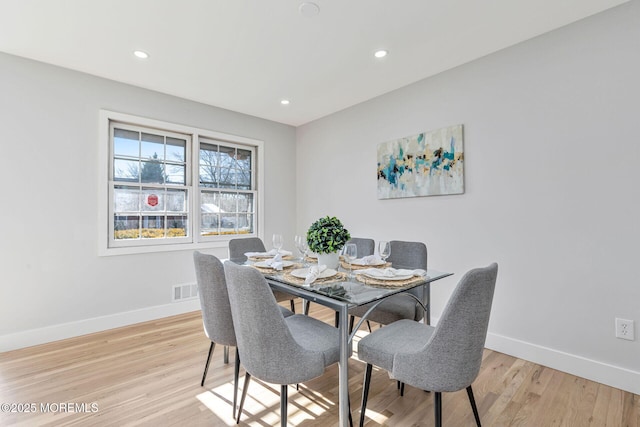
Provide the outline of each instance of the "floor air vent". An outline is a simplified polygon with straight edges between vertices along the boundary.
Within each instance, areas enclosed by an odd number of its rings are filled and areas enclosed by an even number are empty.
[[[189,284],[175,285],[172,288],[172,301],[174,302],[187,300],[194,299],[198,297],[198,289],[196,283]]]

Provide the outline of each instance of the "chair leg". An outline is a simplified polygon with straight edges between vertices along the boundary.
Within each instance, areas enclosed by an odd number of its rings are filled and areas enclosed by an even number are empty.
[[[367,364],[365,372],[364,382],[363,387],[363,391],[361,407],[360,419],[359,426],[363,427],[364,423],[366,407],[368,396],[369,389],[371,378],[372,366],[371,364]]]
[[[234,388],[233,411],[233,417],[235,420],[236,416],[237,400],[237,396],[239,377],[240,363],[240,359],[238,349],[236,346],[235,356],[234,377]]]
[[[338,328],[339,326],[339,312],[336,311],[335,314],[335,327]]]
[[[295,302],[292,298],[290,301],[291,312],[292,311],[295,315]]]
[[[246,371],[245,378],[245,379],[243,387],[243,391],[241,397],[240,403],[237,414],[236,420],[236,424],[239,424],[246,395],[251,376],[248,371],[247,373]]]
[[[350,335],[353,331],[354,324],[355,318],[355,316],[351,315],[349,319],[349,333]]]
[[[281,417],[281,427],[286,427],[287,425],[287,410],[288,390],[287,385],[281,385],[281,401],[280,405]]]
[[[397,381],[397,389],[400,390],[400,396],[402,397],[404,394],[404,388],[405,384],[403,382],[399,381]]]
[[[224,353],[223,360],[224,364],[228,364],[229,362],[229,347],[230,346],[226,345],[224,347]]]
[[[474,415],[476,421],[477,427],[481,427],[481,424],[479,415],[474,397],[471,385],[466,389]]]
[[[201,386],[204,386],[204,384],[207,374],[209,366],[211,359],[211,357],[215,347],[215,343],[212,341],[210,345],[210,346],[207,359],[204,370],[203,376],[201,382]]]
[[[369,321],[367,319],[367,325],[369,332],[372,332],[371,325]]]
[[[435,392],[434,397],[434,404],[435,422],[435,426],[438,427],[442,427],[442,407],[441,392]]]
[[[305,299],[303,302],[304,315],[306,315],[308,316],[310,308],[310,303],[309,301]]]

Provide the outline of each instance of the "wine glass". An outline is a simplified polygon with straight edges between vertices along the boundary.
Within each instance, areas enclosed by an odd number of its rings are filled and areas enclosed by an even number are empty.
[[[283,236],[280,234],[273,234],[273,238],[272,239],[273,245],[276,250],[276,254],[278,254],[283,245]]]
[[[344,257],[349,266],[349,279],[353,278],[352,277],[352,263],[357,257],[357,245],[353,243],[349,243],[345,245],[345,246],[343,254]]]
[[[390,243],[387,241],[380,241],[378,244],[378,251],[379,255],[383,260],[386,263],[387,258],[390,256],[391,250]]]
[[[295,238],[295,245],[301,255],[301,261],[304,265],[305,262],[306,254],[308,250],[308,244],[306,238],[306,236],[302,235],[296,235]]]

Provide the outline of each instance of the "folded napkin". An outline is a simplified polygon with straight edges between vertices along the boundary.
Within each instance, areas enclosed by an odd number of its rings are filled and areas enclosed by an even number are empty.
[[[327,267],[325,266],[327,265],[312,265],[309,269],[305,279],[305,285],[307,285],[312,284]]]
[[[383,261],[379,256],[374,254],[375,255],[369,255],[361,258],[359,264],[364,265],[378,265],[382,263]]]
[[[359,274],[365,274],[371,277],[380,278],[382,279],[387,278],[391,278],[399,276],[426,276],[426,271],[422,269],[398,269],[390,267],[386,268],[381,268],[383,269],[373,268],[363,269],[359,271]]]
[[[285,256],[291,256],[292,252],[286,250],[282,250],[278,251],[276,249],[272,249],[272,250],[265,252],[246,252],[244,255],[248,257],[270,257],[280,254],[278,255]]]
[[[282,256],[281,254],[277,254],[273,257],[275,258],[265,260],[264,263],[275,270],[281,271],[283,268],[283,263]]]

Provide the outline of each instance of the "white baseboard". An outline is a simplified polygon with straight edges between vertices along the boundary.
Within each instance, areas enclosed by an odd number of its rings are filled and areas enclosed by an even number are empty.
[[[190,300],[136,310],[124,312],[61,324],[0,336],[0,352],[8,351],[92,333],[175,315],[193,311],[200,310],[200,304],[198,299]]]
[[[590,380],[610,386],[636,394],[640,394],[640,372],[627,369],[549,348],[497,334],[489,333],[486,342],[486,348],[500,352]]]

